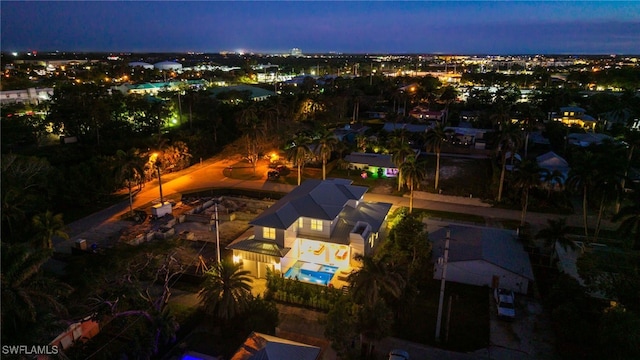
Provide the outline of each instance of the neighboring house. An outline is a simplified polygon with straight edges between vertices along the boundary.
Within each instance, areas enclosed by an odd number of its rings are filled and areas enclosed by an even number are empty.
[[[425,107],[417,106],[410,111],[409,110],[409,115],[415,119],[424,120],[432,120],[436,121],[441,122],[443,121],[446,115],[446,110],[438,111],[432,111]]]
[[[504,288],[523,294],[528,294],[530,282],[535,281],[529,258],[522,245],[518,240],[516,232],[508,230],[475,226],[449,225],[450,235],[447,269],[445,280],[472,285]],[[441,279],[444,261],[438,259],[443,258],[447,227],[441,227],[429,233],[429,238],[433,243],[432,257],[435,265],[434,270],[434,279]]]
[[[328,285],[338,271],[343,273],[359,267],[360,263],[354,259],[356,254],[371,255],[380,242],[383,231],[386,227],[386,217],[391,207],[389,203],[363,202],[367,187],[351,185],[352,180],[342,179],[314,180],[306,181],[289,193],[250,222],[254,230],[254,234],[248,238],[240,238],[231,243],[227,248],[233,251],[234,262],[243,264],[243,269],[260,278],[265,277],[268,270],[281,271],[285,277],[323,285]]]
[[[563,158],[552,151],[551,151],[536,157],[536,161],[539,167],[547,170],[551,173],[557,170],[561,173],[563,178],[558,185],[562,185],[567,180],[570,169],[568,162]]]
[[[567,136],[567,141],[569,145],[574,145],[583,147],[587,147],[591,145],[600,145],[606,141],[612,141],[615,139],[607,134],[597,133],[572,133]]]
[[[392,160],[392,155],[388,154],[358,153],[354,152],[349,155],[345,156],[345,161],[349,162],[349,168],[352,169],[369,171],[370,172],[377,176],[380,174],[385,177],[398,177],[398,169]]]
[[[493,132],[489,129],[480,129],[465,127],[445,127],[444,129],[445,133],[450,134],[450,137],[453,143],[470,146],[474,146],[477,140],[484,140],[486,132]]]
[[[54,88],[27,88],[29,89],[0,91],[0,105],[15,103],[19,103],[38,104],[42,101],[50,100],[53,95]]]
[[[359,135],[364,135],[370,128],[366,126],[359,124],[347,124],[342,128],[338,128],[334,130],[334,134],[337,139],[342,142],[347,142],[352,143],[356,142],[356,137]]]
[[[321,348],[310,345],[256,332],[252,332],[232,357],[231,360],[284,360],[288,359],[303,360],[320,360]]]
[[[396,130],[404,130],[413,133],[426,133],[430,129],[435,126],[435,122],[432,124],[416,124],[400,123],[396,123],[386,122],[383,127],[383,130],[390,133]]]
[[[568,126],[577,125],[585,129],[594,130],[597,121],[592,116],[585,114],[585,109],[579,107],[572,106],[568,107],[560,107],[560,114],[556,114],[554,118],[555,121],[559,121]]]
[[[275,95],[275,92],[263,89],[258,87],[246,85],[237,85],[235,86],[229,86],[212,88],[210,91],[215,96],[221,93],[233,91],[242,92],[249,92],[250,94],[249,96],[251,100],[256,101],[262,101],[267,99],[271,96]]]

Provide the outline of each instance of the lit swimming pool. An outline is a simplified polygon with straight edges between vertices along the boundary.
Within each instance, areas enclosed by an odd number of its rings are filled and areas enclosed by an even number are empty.
[[[305,282],[327,286],[330,282],[338,269],[338,267],[305,262],[301,261],[297,261],[285,274],[285,278],[294,279]]]

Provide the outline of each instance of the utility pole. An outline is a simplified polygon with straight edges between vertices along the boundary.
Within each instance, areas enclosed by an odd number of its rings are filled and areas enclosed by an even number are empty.
[[[437,342],[441,342],[440,336],[442,316],[443,305],[445,289],[445,282],[447,265],[448,259],[448,255],[450,239],[450,230],[447,226],[446,232],[445,247],[444,251],[443,266],[441,280],[441,284],[439,300],[439,305],[438,310],[437,321],[435,333],[435,338]]]
[[[218,206],[220,199],[221,198],[216,198],[215,200],[214,198],[215,216],[216,236],[216,242],[217,262],[220,263],[221,261],[220,246],[219,225],[219,221]]]

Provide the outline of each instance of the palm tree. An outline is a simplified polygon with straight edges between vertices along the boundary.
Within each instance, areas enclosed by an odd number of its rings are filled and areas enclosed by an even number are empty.
[[[223,260],[206,273],[206,277],[203,289],[199,292],[198,296],[203,307],[206,313],[213,315],[226,320],[230,319],[242,313],[246,308],[251,297],[251,286],[252,278],[249,276],[250,272],[246,270],[242,270],[242,264],[233,264],[227,260]]]
[[[518,125],[510,122],[502,123],[501,129],[498,133],[497,141],[498,143],[497,149],[501,155],[501,171],[497,201],[501,203],[503,190],[506,168],[506,154],[510,152],[513,159],[516,150],[520,147],[521,141],[521,133]]]
[[[537,162],[530,160],[526,160],[519,164],[517,171],[513,174],[515,175],[514,184],[522,190],[522,207],[521,220],[520,224],[521,226],[525,225],[525,220],[528,207],[530,189],[541,186],[543,173],[548,171],[540,167]]]
[[[540,230],[536,235],[536,239],[541,239],[545,241],[545,246],[549,248],[551,252],[553,252],[557,244],[561,245],[565,250],[577,248],[576,244],[567,236],[570,234],[569,228],[566,224],[566,218],[562,218],[558,219],[547,219],[548,226]]]
[[[557,185],[563,186],[565,179],[566,181],[564,174],[560,171],[556,169],[550,171],[546,171],[542,173],[542,177],[541,179],[543,183],[547,190],[547,198],[550,198],[552,188]]]
[[[63,219],[63,214],[61,213],[55,215],[50,211],[47,210],[44,214],[37,215],[32,218],[32,224],[36,232],[34,239],[34,243],[36,247],[40,247],[48,249],[52,249],[53,245],[52,241],[53,237],[59,237],[68,240],[69,236],[65,231],[65,225]]]
[[[448,121],[449,115],[449,110],[450,104],[456,100],[458,95],[457,91],[454,87],[450,86],[446,86],[445,88],[444,86],[442,93],[440,97],[440,101],[443,101],[445,104],[445,117],[442,122],[442,124],[446,123]]]
[[[132,148],[126,152],[118,150],[116,154],[116,159],[115,176],[117,181],[124,181],[128,189],[130,213],[133,214],[133,198],[132,189],[135,183],[140,181],[141,178],[144,177],[144,161],[140,155],[138,149]]]
[[[298,185],[302,184],[301,183],[301,169],[304,164],[308,161],[311,151],[308,146],[309,139],[305,136],[299,135],[293,139],[290,147],[286,151],[288,160],[292,162],[297,167],[298,173]]]
[[[418,163],[415,157],[410,157],[400,165],[400,171],[403,175],[403,179],[409,188],[410,192],[410,200],[409,213],[412,213],[413,204],[414,186],[419,188],[420,182],[424,181],[425,175],[425,168],[422,164],[418,164]]]
[[[332,132],[325,128],[322,128],[316,140],[318,147],[317,149],[322,160],[323,177],[322,178],[324,181],[326,178],[326,166],[327,162],[331,155],[331,153],[335,148],[338,141],[333,132]]]
[[[400,168],[409,156],[415,156],[416,154],[410,146],[408,142],[402,137],[393,137],[390,143],[389,150],[392,154],[392,162],[395,164],[399,171],[398,174],[398,191],[400,191],[403,183],[403,174]]]
[[[443,124],[437,124],[434,128],[430,129],[426,134],[425,140],[426,144],[426,151],[436,152],[436,165],[435,182],[434,189],[438,189],[439,184],[439,180],[440,158],[442,145],[447,141],[447,132],[445,132]]]
[[[35,323],[39,312],[55,312],[61,314],[66,312],[64,305],[60,302],[62,297],[71,293],[73,289],[68,285],[54,278],[46,277],[41,271],[42,265],[49,260],[52,252],[48,249],[32,250],[22,244],[11,246],[2,242],[2,249],[1,253],[2,261],[1,266],[2,270],[0,280],[2,289],[1,294],[2,307],[0,309],[3,334],[7,334],[13,331],[18,331],[24,323]]]
[[[611,219],[615,222],[620,222],[618,229],[619,232],[629,240],[629,247],[637,250],[640,246],[640,198],[636,197],[634,202],[621,208],[619,212]]]
[[[624,175],[621,182],[621,188],[624,192],[626,179],[628,176],[628,172],[631,166],[633,156],[636,149],[640,147],[640,131],[632,130],[626,130],[624,136],[624,141],[628,144],[627,153],[627,163],[625,168]],[[619,196],[616,200],[616,206],[615,213],[617,214],[620,210],[621,202]]]
[[[395,298],[399,298],[405,285],[402,276],[389,267],[384,258],[380,259],[376,259],[370,256],[365,256],[361,254],[356,254],[355,259],[362,262],[362,267],[349,275],[348,280],[350,284],[350,290],[357,302],[369,308],[373,307],[381,298],[383,293],[388,294]]]
[[[567,182],[568,186],[576,190],[582,191],[583,197],[582,201],[583,207],[583,217],[585,237],[587,241],[589,236],[587,216],[588,202],[587,196],[596,179],[597,175],[594,165],[597,158],[592,152],[587,151],[576,153],[576,155],[570,169]]]
[[[601,223],[605,207],[617,199],[622,192],[620,179],[613,173],[607,171],[598,178],[594,185],[594,194],[600,198],[596,226],[594,233],[593,241],[597,241],[601,227]]]

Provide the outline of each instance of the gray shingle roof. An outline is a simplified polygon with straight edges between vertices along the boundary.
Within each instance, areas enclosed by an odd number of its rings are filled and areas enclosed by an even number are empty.
[[[322,350],[318,347],[260,333],[253,332],[240,347],[237,352],[233,355],[232,360],[282,360],[286,359],[297,360],[317,360]]]
[[[449,262],[455,262],[479,260],[483,260],[529,279],[534,280],[533,271],[528,256],[523,247],[518,241],[514,231],[493,228],[470,226],[450,225],[451,237],[449,248]],[[429,234],[429,238],[433,243],[433,258],[442,257],[446,235],[446,228],[441,228]]]
[[[250,236],[250,237],[239,241],[235,241],[226,248],[228,249],[235,250],[239,250],[251,252],[276,257],[283,257],[289,252],[290,248],[281,248],[275,241],[256,240],[254,236]]]
[[[270,227],[280,229],[286,229],[301,217],[325,220],[333,220],[339,215],[349,200],[360,200],[366,191],[366,187],[350,185],[352,181],[344,179],[329,179],[324,181],[314,179],[307,180],[250,222],[251,225]]]
[[[366,164],[370,166],[374,166],[386,168],[396,168],[396,166],[392,160],[392,156],[388,154],[359,153],[353,153],[345,156],[345,160],[351,163],[362,164]]]

